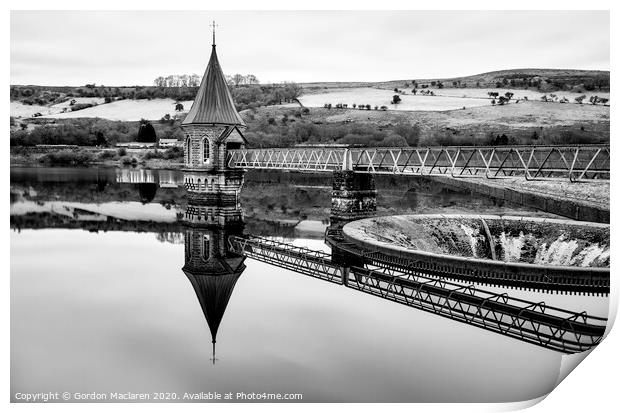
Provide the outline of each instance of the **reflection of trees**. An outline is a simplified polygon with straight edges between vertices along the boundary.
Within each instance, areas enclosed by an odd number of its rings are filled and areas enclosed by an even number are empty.
[[[15,228],[38,229],[48,228],[81,229],[96,232],[118,231],[141,232],[150,232],[160,234],[166,233],[173,234],[179,234],[180,238],[181,226],[180,222],[133,221],[118,219],[110,217],[105,221],[80,221],[68,216],[49,212],[32,212],[20,215],[10,215],[10,227]],[[171,235],[162,237],[165,239],[176,237]]]
[[[154,199],[158,189],[158,185],[155,183],[139,183],[138,188],[140,197],[140,201],[144,204],[149,203]]]
[[[104,192],[106,188],[109,184],[109,181],[105,178],[98,178],[97,181],[97,191],[100,192]]]
[[[184,243],[184,238],[183,233],[179,232],[161,232],[156,235],[156,239],[161,242],[163,243],[182,244]]]
[[[11,187],[14,192],[23,192],[26,199],[34,201],[60,201],[93,203],[141,201],[140,190],[136,191],[136,187],[132,185],[113,183],[104,184],[96,181],[90,183],[80,182],[62,182],[58,183],[42,182],[38,182],[11,183]],[[167,203],[172,205],[182,203],[186,198],[186,193],[183,187],[162,187],[156,189],[155,197],[150,201],[162,202]],[[35,195],[29,195],[29,187],[34,190]]]

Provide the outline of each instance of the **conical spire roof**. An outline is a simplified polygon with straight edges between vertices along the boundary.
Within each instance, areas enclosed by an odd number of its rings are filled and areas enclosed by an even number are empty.
[[[211,56],[196,97],[189,112],[182,124],[184,125],[195,124],[220,124],[246,126],[244,122],[236,110],[233,100],[217,57],[215,43],[212,48]]]
[[[232,273],[218,276],[204,275],[195,275],[186,270],[185,273],[193,286],[210,330],[212,338],[212,342],[215,343],[218,329],[235,286],[241,272]]]

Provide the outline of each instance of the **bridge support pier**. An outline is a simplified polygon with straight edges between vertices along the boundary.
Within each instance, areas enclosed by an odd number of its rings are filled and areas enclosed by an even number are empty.
[[[345,170],[343,171],[334,171],[332,177],[332,194],[331,215],[332,219],[338,220],[349,221],[374,216],[376,212],[376,201],[377,191],[375,187],[375,182],[373,174],[360,173]]]

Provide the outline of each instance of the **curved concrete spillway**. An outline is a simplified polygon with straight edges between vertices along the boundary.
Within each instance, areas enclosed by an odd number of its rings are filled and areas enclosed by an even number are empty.
[[[449,262],[456,261],[483,264],[485,268],[498,266],[528,268],[565,269],[572,273],[580,270],[587,272],[609,272],[610,258],[610,225],[555,219],[485,215],[402,215],[398,216],[377,217],[355,221],[344,226],[343,235],[349,241],[370,249],[413,259],[427,258]]]

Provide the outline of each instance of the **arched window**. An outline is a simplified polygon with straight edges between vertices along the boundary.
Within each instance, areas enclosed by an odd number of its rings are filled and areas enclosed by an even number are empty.
[[[186,153],[185,154],[186,160],[186,164],[188,164],[189,165],[191,160],[190,149],[190,144],[191,144],[189,135],[188,134],[186,140],[185,145],[185,149]]]
[[[201,248],[201,255],[202,259],[206,261],[209,260],[210,256],[210,237],[208,234],[204,234],[203,236]]]
[[[202,141],[203,157],[203,163],[207,163],[209,161],[210,149],[210,143],[209,139],[205,137]]]
[[[192,255],[192,237],[190,232],[188,231],[186,231],[184,235],[186,242],[186,254],[190,259]]]

